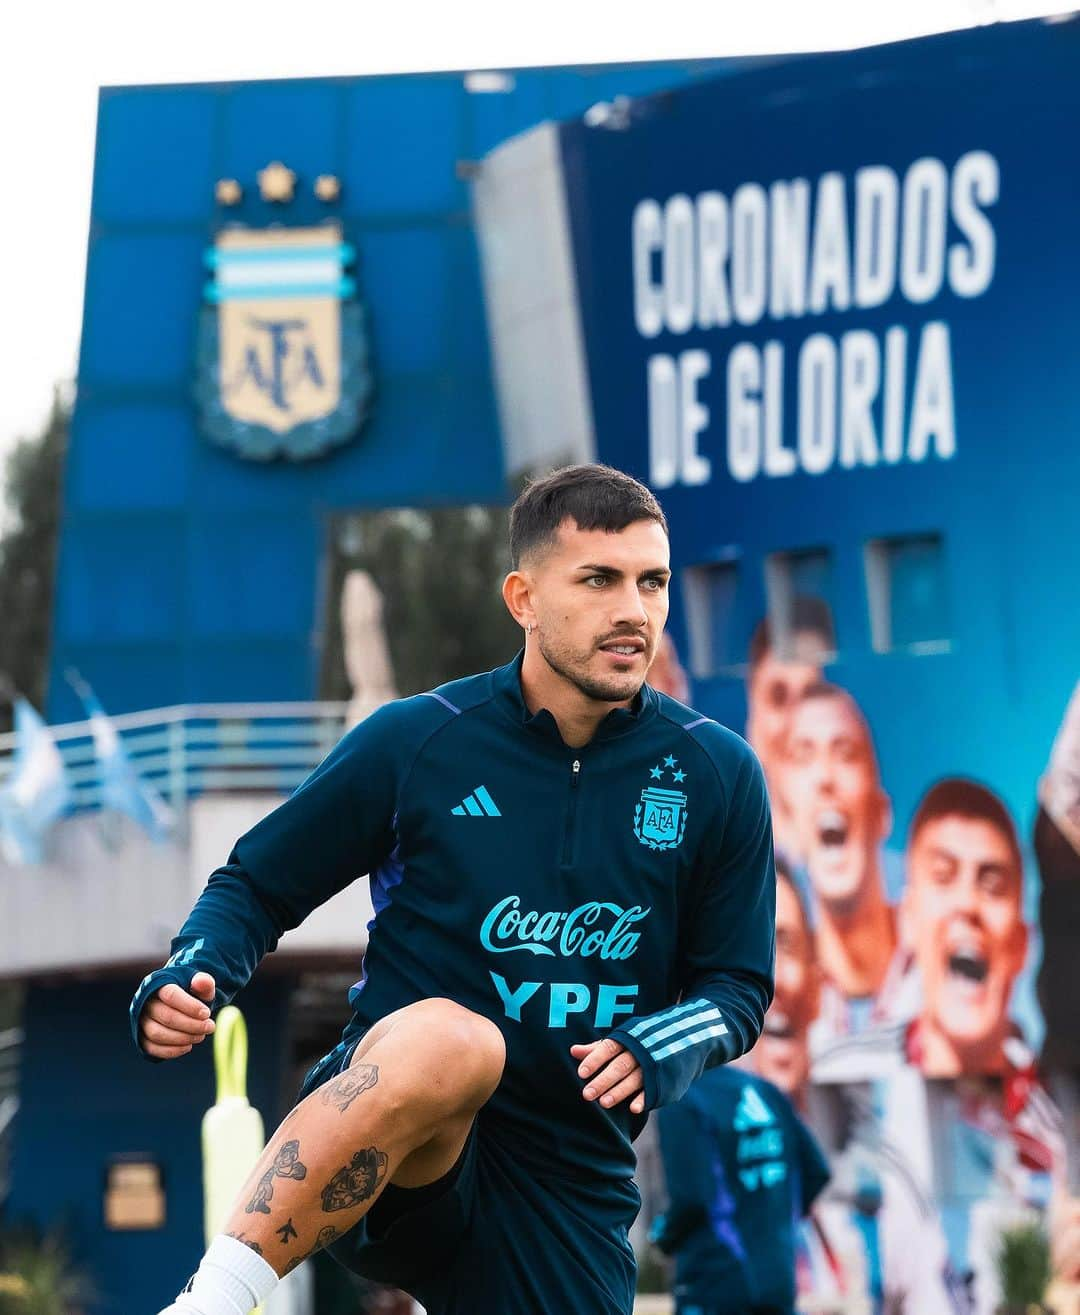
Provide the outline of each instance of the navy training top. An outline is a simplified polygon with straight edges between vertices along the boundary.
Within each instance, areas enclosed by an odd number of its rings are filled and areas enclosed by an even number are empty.
[[[669,1198],[668,1211],[654,1222],[649,1235],[663,1250],[676,1256],[675,1292],[681,1303],[699,1304],[713,1315],[743,1315],[749,1310],[788,1315],[795,1310],[796,1227],[831,1177],[824,1154],[785,1096],[774,1084],[736,1067],[703,1073],[678,1103],[659,1111],[659,1136]]]
[[[187,989],[195,972],[208,971],[216,980],[215,1010],[230,1001],[283,933],[358,877],[369,872],[374,911],[361,979],[349,993],[354,1013],[342,1037],[346,1042],[392,1011],[429,997],[447,997],[499,1024],[507,1042],[507,1064],[501,1084],[482,1114],[487,1127],[510,1138],[522,1158],[551,1174],[631,1176],[635,1162],[630,1143],[645,1122],[624,1103],[610,1111],[584,1100],[570,1046],[610,1034],[632,1052],[643,1067],[647,1110],[677,1099],[705,1067],[737,1057],[757,1040],[772,991],[775,888],[769,806],[761,767],[748,744],[732,732],[645,685],[633,709],[614,709],[583,748],[566,746],[549,711],[530,714],[521,695],[521,654],[507,666],[388,704],[350,731],[292,796],[238,841],[227,864],[215,871],[173,944],[169,963],[144,978],[129,1011],[136,1044],[139,1013],[149,996],[171,981]]]

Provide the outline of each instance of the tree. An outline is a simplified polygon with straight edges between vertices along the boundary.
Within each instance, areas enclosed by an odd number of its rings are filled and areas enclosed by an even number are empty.
[[[398,693],[405,696],[509,660],[520,644],[520,634],[501,600],[500,587],[508,568],[507,509],[499,507],[470,506],[432,509],[398,509],[347,517],[335,527],[327,584],[322,691],[326,698],[347,699],[351,693],[344,669],[339,601],[345,576],[350,569],[366,569],[383,594],[385,626]]]
[[[6,687],[0,700],[0,730],[11,729],[11,694],[18,690],[40,709],[43,705],[48,667],[48,647],[54,595],[54,577],[61,505],[61,483],[72,408],[58,387],[45,426],[38,435],[21,439],[7,457],[4,474],[4,501],[6,513],[0,533],[0,680]]]

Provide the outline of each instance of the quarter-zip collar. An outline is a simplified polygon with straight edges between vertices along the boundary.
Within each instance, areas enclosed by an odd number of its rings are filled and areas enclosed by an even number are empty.
[[[523,648],[512,662],[491,672],[495,702],[512,720],[529,730],[561,746],[563,742],[554,716],[544,707],[534,714],[530,713],[524,699],[521,686],[521,671],[524,655]],[[591,745],[625,735],[651,720],[656,714],[659,699],[651,687],[645,683],[630,708],[615,708],[603,718],[589,744]]]

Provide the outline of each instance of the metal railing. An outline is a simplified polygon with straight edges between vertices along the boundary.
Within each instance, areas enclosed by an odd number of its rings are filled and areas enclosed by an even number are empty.
[[[286,793],[294,789],[330,750],[343,733],[346,704],[337,702],[299,702],[295,703],[183,705],[115,716],[110,720],[137,775],[152,784],[175,809],[205,792],[265,790]],[[102,802],[102,780],[89,721],[54,726],[49,728],[63,760],[76,809],[99,809]],[[14,733],[0,735],[0,786],[11,775],[15,742]]]

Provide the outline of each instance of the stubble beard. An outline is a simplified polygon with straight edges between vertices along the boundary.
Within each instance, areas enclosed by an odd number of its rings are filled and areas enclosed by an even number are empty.
[[[619,703],[636,698],[645,680],[629,673],[621,677],[615,675],[605,682],[588,676],[586,668],[591,653],[584,655],[568,647],[559,647],[549,642],[539,630],[536,636],[540,652],[550,668],[580,691],[588,699],[603,703]]]

